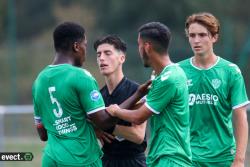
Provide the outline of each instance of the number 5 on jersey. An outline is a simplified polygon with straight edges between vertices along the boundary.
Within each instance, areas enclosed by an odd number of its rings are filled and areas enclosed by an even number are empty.
[[[50,98],[53,105],[55,103],[57,105],[58,111],[55,109],[53,109],[53,112],[56,117],[60,118],[62,116],[63,112],[63,111],[60,104],[56,98],[52,96],[54,95],[52,93],[56,91],[56,89],[53,85],[53,87],[49,87],[49,90]]]

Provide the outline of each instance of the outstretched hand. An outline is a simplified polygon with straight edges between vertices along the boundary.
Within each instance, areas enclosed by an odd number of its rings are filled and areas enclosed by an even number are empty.
[[[150,88],[152,82],[153,81],[149,80],[147,81],[143,84],[138,87],[137,92],[137,93],[139,96],[141,98],[147,94]]]
[[[95,132],[97,137],[103,146],[104,144],[104,142],[111,143],[112,143],[112,142],[115,138],[113,135],[103,131],[100,129],[95,129]]]

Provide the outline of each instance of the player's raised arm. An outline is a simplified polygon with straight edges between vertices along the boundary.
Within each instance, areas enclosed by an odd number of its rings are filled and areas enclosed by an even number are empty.
[[[130,109],[134,108],[136,103],[143,97],[146,95],[149,89],[149,87],[152,82],[153,81],[149,80],[147,81],[143,84],[139,86],[136,92],[129,98],[121,104],[120,103],[119,107],[125,109]]]

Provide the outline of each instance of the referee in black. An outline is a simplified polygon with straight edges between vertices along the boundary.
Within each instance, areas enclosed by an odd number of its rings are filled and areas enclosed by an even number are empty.
[[[118,36],[114,35],[107,35],[97,40],[94,44],[94,48],[96,51],[97,57],[97,61],[99,68],[101,74],[105,77],[105,81],[106,85],[101,89],[101,93],[103,97],[106,106],[113,104],[120,104],[132,95],[137,89],[139,85],[125,77],[122,70],[122,66],[125,61],[126,49],[126,45]],[[113,139],[110,139],[109,135],[105,135],[106,133],[97,134],[97,136],[103,144],[103,148],[104,155],[102,159],[103,165],[105,167],[146,167],[146,163],[145,152],[147,145],[145,134],[146,128],[146,122],[140,125],[132,125],[131,123],[121,120],[119,120],[116,126],[109,132],[115,136]]]

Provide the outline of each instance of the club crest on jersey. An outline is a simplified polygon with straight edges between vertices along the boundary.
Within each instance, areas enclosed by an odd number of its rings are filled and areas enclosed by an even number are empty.
[[[97,90],[93,90],[90,94],[91,99],[92,101],[96,101],[100,99],[100,95],[98,91]]]
[[[212,85],[214,89],[215,89],[219,88],[221,84],[221,80],[217,79],[213,79],[212,81]]]

